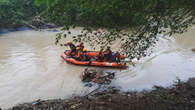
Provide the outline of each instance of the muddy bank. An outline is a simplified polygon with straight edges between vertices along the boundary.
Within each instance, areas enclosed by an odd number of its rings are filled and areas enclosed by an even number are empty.
[[[38,31],[40,31],[42,29],[50,29],[59,27],[59,26],[53,23],[48,22],[47,20],[41,17],[37,16],[35,17],[34,17],[28,21],[24,22],[22,22],[19,24],[12,25],[14,24],[7,25],[4,27],[0,27],[0,34],[11,32],[24,30],[28,30],[32,29]]]
[[[26,26],[33,29],[38,30],[43,29],[54,28],[58,27],[56,24],[49,22],[45,19],[41,17],[37,16],[35,17],[29,21],[30,22],[23,24]]]
[[[10,110],[120,110],[118,109],[127,110],[191,110],[195,109],[195,78],[193,78],[185,82],[181,82],[179,79],[173,87],[165,88],[155,86],[153,91],[147,92],[149,91],[135,92],[121,92],[117,89],[113,87],[111,87],[106,90],[98,90],[85,96],[79,97],[74,97],[70,99],[66,99],[64,100],[60,99],[52,100],[43,100],[45,101],[38,100],[34,102],[30,103],[22,104],[9,109]]]

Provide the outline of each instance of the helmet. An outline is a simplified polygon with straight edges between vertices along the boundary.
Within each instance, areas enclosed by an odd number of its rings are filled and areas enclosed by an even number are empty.
[[[68,45],[72,44],[72,42],[67,42]]]
[[[86,47],[85,49],[84,47],[83,51],[87,51]]]

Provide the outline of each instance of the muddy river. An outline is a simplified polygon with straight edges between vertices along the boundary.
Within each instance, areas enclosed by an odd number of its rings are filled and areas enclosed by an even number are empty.
[[[56,46],[54,43],[55,41],[55,36],[56,32],[45,30],[41,31],[41,32],[29,30],[24,31],[10,32],[8,33],[0,34],[0,107],[5,108],[10,107],[16,104],[26,102],[30,102],[39,99],[44,99],[67,98],[76,95],[83,95],[91,91],[96,87],[84,87],[79,77],[82,71],[85,67],[78,66],[67,64],[60,58],[60,54],[65,50],[65,47]],[[113,70],[117,71],[116,78],[111,85],[115,86],[120,87],[122,91],[135,90],[140,91],[146,89],[152,89],[152,86],[156,85],[161,86],[168,86],[174,83],[178,77],[180,80],[186,80],[190,77],[195,77],[195,52],[191,52],[191,48],[195,48],[195,25],[189,31],[181,35],[174,35],[174,37],[162,37],[157,44],[153,49],[154,52],[150,56],[143,58],[139,61],[136,61],[136,65],[134,67],[130,66],[127,70]],[[73,34],[79,32],[79,30],[73,30]],[[100,69],[106,69],[105,67]]]

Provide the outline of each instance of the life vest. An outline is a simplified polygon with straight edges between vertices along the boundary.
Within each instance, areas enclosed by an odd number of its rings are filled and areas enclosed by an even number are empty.
[[[78,58],[81,60],[87,60],[89,57],[89,53],[87,52],[83,52],[79,51],[78,54]]]
[[[79,51],[78,53],[78,57],[81,61],[83,58],[83,52]]]
[[[89,53],[87,52],[83,52],[83,56],[87,59],[89,58]]]

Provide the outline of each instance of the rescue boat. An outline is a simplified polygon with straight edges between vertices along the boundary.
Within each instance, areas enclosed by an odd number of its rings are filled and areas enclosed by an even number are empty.
[[[127,65],[120,63],[113,62],[101,61],[102,62],[98,61],[79,61],[69,56],[68,57],[69,50],[67,50],[61,54],[61,58],[68,63],[71,63],[77,65],[92,66],[108,67],[121,68],[125,69],[125,68],[129,67]],[[94,52],[90,52],[91,57],[92,56],[96,56],[97,54],[97,52],[93,51]],[[124,55],[121,55],[122,59],[126,58],[124,56]]]

